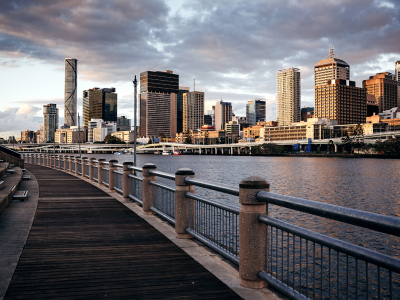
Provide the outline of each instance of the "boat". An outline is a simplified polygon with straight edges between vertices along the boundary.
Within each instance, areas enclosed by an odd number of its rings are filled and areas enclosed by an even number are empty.
[[[125,154],[122,152],[115,152],[112,154],[118,154],[116,155]]]
[[[165,149],[162,153],[162,155],[172,155],[172,153],[168,151],[165,151]]]
[[[156,151],[155,150],[154,155],[161,155],[161,152],[160,151]]]
[[[182,151],[178,150],[175,150],[173,154],[174,155],[182,155]]]

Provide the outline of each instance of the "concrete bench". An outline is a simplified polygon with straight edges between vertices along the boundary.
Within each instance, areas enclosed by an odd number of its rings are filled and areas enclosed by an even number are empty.
[[[2,189],[4,184],[4,181],[0,181],[0,189]]]
[[[30,180],[30,175],[23,175],[22,178],[22,180]]]
[[[25,172],[26,169],[22,168],[21,171],[24,172]]]
[[[28,195],[28,191],[24,190],[26,191],[17,191],[13,196],[13,200],[17,200],[24,201],[27,199]]]
[[[15,169],[7,169],[6,174],[13,174],[15,171]]]

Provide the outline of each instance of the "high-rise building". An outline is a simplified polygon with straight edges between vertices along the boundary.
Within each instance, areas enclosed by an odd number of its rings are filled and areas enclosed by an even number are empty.
[[[164,72],[156,71],[148,71],[140,73],[140,136],[149,136],[154,137],[162,135],[166,137],[175,137],[177,128],[176,119],[176,96],[179,90],[179,75],[175,74],[172,71],[166,70]]]
[[[215,118],[214,120],[215,124],[215,129],[218,130],[225,130],[225,124],[232,120],[232,104],[229,102],[225,102],[221,101],[219,101],[213,106]]]
[[[130,131],[131,129],[131,119],[128,119],[124,116],[120,116],[122,117],[117,117],[117,131]]]
[[[397,92],[398,94],[397,107],[400,107],[400,60],[398,60],[395,64],[395,78],[397,82],[398,86],[398,92]]]
[[[43,142],[54,141],[56,129],[58,129],[58,120],[59,122],[58,108],[56,108],[56,104],[48,104],[43,106]]]
[[[115,88],[105,88],[101,89],[96,87],[95,88],[83,91],[83,126],[86,127],[88,126],[88,122],[92,119],[102,119],[109,122],[117,122],[117,93],[115,93]]]
[[[315,79],[314,77],[315,87],[327,84],[328,80],[333,80],[337,79],[350,80],[350,66],[343,60],[339,58],[334,55],[334,48],[330,46],[330,51],[329,55],[315,65],[314,71]]]
[[[298,68],[286,68],[288,69],[279,70],[277,76],[277,119],[279,126],[287,126],[291,125],[291,123],[300,121],[300,111],[301,93],[300,72]]]
[[[22,131],[21,134],[21,142],[30,143],[36,142],[35,141],[35,135],[34,131],[26,130],[27,131]]]
[[[347,124],[354,124],[365,123],[367,113],[366,88],[359,88],[355,86],[355,82],[341,79],[337,79],[335,80],[329,80],[326,85],[316,86],[315,89],[315,105],[314,110],[315,114],[315,118],[326,118],[332,120],[336,120],[338,125]]]
[[[189,87],[179,86],[179,90],[177,95],[176,96],[176,115],[177,129],[177,133],[183,132],[183,94],[189,92]]]
[[[209,117],[205,117],[205,121],[208,120],[206,121],[210,122],[210,118],[211,119],[211,123],[207,123],[206,122],[204,123],[210,125],[214,126],[215,124],[215,113],[214,106],[211,110],[207,110],[205,115]]]
[[[204,92],[192,91],[194,92],[188,92],[183,94],[183,133],[189,130],[193,130],[200,129],[204,124]]]
[[[305,107],[301,108],[301,121],[307,122],[305,121],[310,118],[314,118],[314,107]]]
[[[370,76],[368,80],[363,80],[363,87],[366,88],[370,101],[372,101],[374,96],[375,101],[378,105],[379,109],[379,113],[392,108],[397,107],[398,103],[398,83],[394,75],[387,72],[381,72],[383,73],[378,73],[374,76]]]
[[[65,89],[64,112],[64,123],[69,126],[77,126],[77,61],[79,60],[72,58],[65,58]]]
[[[266,114],[266,100],[264,99],[259,98],[255,98],[246,103],[246,118],[249,125],[256,125],[258,121],[259,122],[265,122]]]

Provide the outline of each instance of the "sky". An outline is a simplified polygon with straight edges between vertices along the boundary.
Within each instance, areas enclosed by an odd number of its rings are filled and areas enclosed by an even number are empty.
[[[64,58],[78,58],[78,111],[82,116],[82,91],[94,87],[115,87],[118,94],[118,115],[133,119],[134,113],[133,104],[134,94],[132,80],[142,72],[150,70],[155,71],[171,70],[180,76],[180,85],[193,88],[194,77],[196,81],[196,89],[205,93],[205,108],[210,109],[212,104],[221,99],[232,103],[234,114],[245,116],[245,103],[253,98],[266,98],[267,120],[276,120],[276,75],[278,70],[293,67],[299,68],[301,73],[301,107],[314,106],[313,66],[328,55],[330,45],[334,46],[336,56],[346,61],[350,66],[350,79],[356,81],[356,86],[361,87],[362,81],[379,72],[387,71],[394,73],[395,62],[400,59],[400,0],[272,0],[264,1],[248,0],[244,1],[230,0],[68,0],[1,0],[0,5],[0,137],[17,136],[24,130],[38,130],[42,122],[42,106],[49,103],[57,103],[61,124],[64,116]]]

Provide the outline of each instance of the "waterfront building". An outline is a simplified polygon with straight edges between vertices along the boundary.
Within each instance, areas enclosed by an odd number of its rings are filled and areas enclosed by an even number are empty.
[[[102,119],[91,119],[88,123],[88,142],[99,142],[103,141],[106,136],[111,134],[117,131],[117,126],[116,122],[106,122]],[[95,131],[96,129],[100,129],[96,131],[97,133],[96,138],[95,135]]]
[[[395,78],[397,82],[398,86],[398,90],[397,92],[398,98],[397,103],[397,107],[400,107],[400,60],[398,60],[395,64]]]
[[[64,123],[69,126],[73,126],[77,125],[77,61],[79,60],[72,58],[65,58],[65,81],[64,116]]]
[[[301,116],[300,121],[302,121],[306,122],[308,118],[314,118],[314,107],[303,107],[305,108],[301,108]]]
[[[367,117],[371,116],[375,114],[379,114],[379,106],[378,101],[377,101],[375,96],[367,93],[366,97],[367,101]]]
[[[35,130],[34,133],[34,138],[33,143],[40,143],[40,130]]]
[[[256,125],[258,121],[259,122],[264,122],[266,117],[266,100],[261,98],[255,98],[246,103],[246,118],[249,125]]]
[[[59,120],[58,109],[55,104],[48,104],[43,106],[43,142],[48,142],[48,141],[52,142],[54,141],[56,129],[58,129],[59,123],[58,125]]]
[[[204,92],[192,91],[194,92],[187,92],[183,94],[183,133],[189,130],[200,129],[204,124]]]
[[[237,123],[233,121],[229,121],[229,123],[226,123],[225,126],[225,130],[227,135],[232,137],[236,137],[239,136],[240,130],[240,124]]]
[[[26,130],[21,132],[21,142],[30,143],[36,142],[35,141],[35,133],[34,131]]]
[[[247,121],[247,118],[242,116],[237,116],[233,115],[232,117],[232,121],[233,121],[240,125],[240,129],[242,130],[244,128],[248,127],[249,125]]]
[[[334,48],[330,47],[329,55],[322,60],[317,63],[314,68],[314,84],[315,88],[319,86],[325,86],[329,80],[341,79],[344,80],[350,80],[350,65],[343,60],[339,58],[334,55]]]
[[[111,134],[113,136],[118,138],[122,141],[126,143],[129,143],[134,141],[134,131],[129,130],[127,131],[117,131]]]
[[[232,104],[229,102],[224,102],[221,100],[216,103],[214,107],[213,105],[215,120],[214,118],[215,124],[214,123],[216,130],[224,130],[225,128],[225,124],[232,120]]]
[[[120,116],[122,117],[117,117],[117,131],[131,131],[131,119],[128,119],[124,116]]]
[[[379,115],[381,118],[382,119],[396,119],[400,118],[400,108],[398,107],[394,107],[394,108],[384,111],[381,113],[379,113]]]
[[[84,128],[76,126],[70,126],[72,127],[68,128],[57,129],[55,133],[55,142],[60,144],[64,143],[68,144],[75,143],[85,143],[86,141],[86,128]]]
[[[212,118],[210,115],[204,115],[204,124],[212,126],[213,125]]]
[[[176,107],[176,96],[179,90],[179,75],[175,74],[172,71],[166,70],[164,72],[156,71],[148,71],[140,73],[140,136],[144,137],[149,136],[155,137],[158,136],[163,135],[168,138],[175,136],[177,130]]]
[[[300,72],[298,68],[286,68],[288,69],[279,70],[277,76],[277,119],[278,123],[282,126],[289,125],[294,122],[299,122],[300,120],[301,84],[300,86]]]
[[[179,86],[179,89],[176,98],[176,119],[177,133],[182,132],[183,132],[183,94],[188,92],[190,91],[189,87]]]
[[[392,108],[398,106],[398,83],[394,75],[387,72],[377,73],[375,76],[370,76],[368,80],[363,80],[363,88],[366,88],[368,96],[370,94],[370,98],[374,98],[379,107],[379,113]]]
[[[315,87],[315,118],[325,118],[335,120],[340,124],[350,124],[363,123],[367,115],[366,92],[366,88],[359,88],[355,86],[355,82],[341,79],[334,80],[328,80],[327,85],[320,85]]]
[[[210,116],[208,117],[205,117],[205,121],[206,119],[207,118],[207,120],[210,120],[211,117],[211,123],[207,123],[205,122],[205,124],[209,124],[210,125],[215,126],[215,109],[214,111],[215,106],[213,106],[211,110],[207,110],[206,113],[207,116]]]
[[[102,119],[107,122],[117,122],[117,93],[115,93],[115,88],[105,88],[101,89],[97,87],[83,91],[83,126],[87,128],[89,120],[94,119]]]

